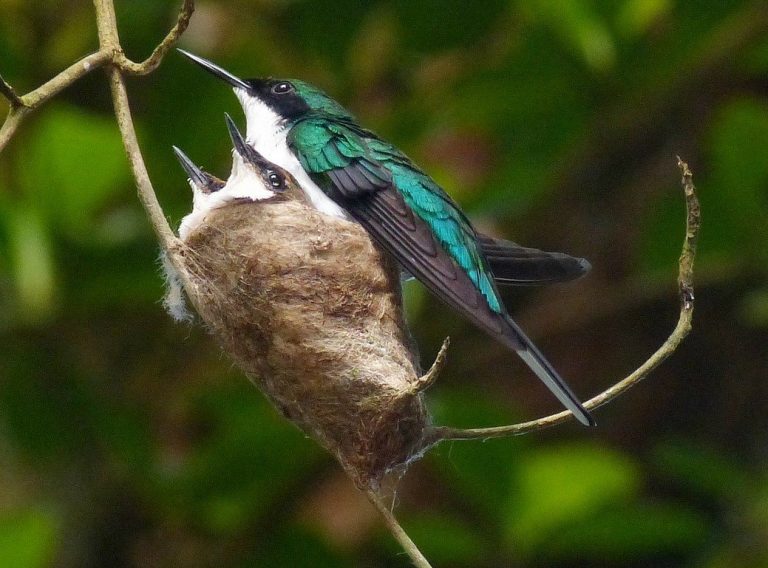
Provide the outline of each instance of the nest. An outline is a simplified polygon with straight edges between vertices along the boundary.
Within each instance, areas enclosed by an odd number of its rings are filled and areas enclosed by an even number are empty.
[[[219,344],[285,416],[334,455],[360,488],[375,488],[386,472],[406,464],[423,453],[430,420],[421,394],[434,375],[421,376],[415,347],[403,317],[399,267],[377,248],[359,224],[323,215],[299,200],[284,197],[263,202],[235,203],[211,212],[204,223],[171,253],[188,297]]]

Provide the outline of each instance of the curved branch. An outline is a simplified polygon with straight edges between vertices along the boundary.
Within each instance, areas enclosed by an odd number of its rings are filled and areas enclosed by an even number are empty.
[[[691,330],[694,304],[693,271],[700,224],[700,206],[696,195],[691,172],[687,164],[678,157],[678,166],[682,175],[682,185],[685,195],[687,212],[686,221],[686,231],[679,263],[678,282],[681,306],[678,322],[671,334],[655,353],[631,374],[584,404],[587,409],[593,410],[609,402],[640,382],[645,378],[676,350]],[[574,416],[568,411],[564,411],[535,420],[512,425],[486,428],[460,429],[449,427],[433,427],[425,438],[425,446],[429,447],[443,441],[452,440],[484,439],[520,435],[548,428],[571,420]]]
[[[14,89],[0,76],[0,94],[10,102],[10,109],[0,130],[0,153],[5,148],[28,113],[37,108],[88,73],[111,62],[129,75],[145,75],[155,70],[186,28],[194,11],[194,0],[184,0],[175,25],[147,59],[140,63],[136,63],[125,57],[119,44],[113,7],[110,14],[110,2],[93,0],[97,13],[97,23],[101,20],[99,35],[101,49],[85,57],[70,66],[39,87],[22,96],[18,95]]]
[[[162,249],[167,251],[178,246],[177,239],[166,218],[157,198],[144,162],[139,146],[130,110],[129,103],[120,65],[116,57],[108,71],[116,118],[124,145],[136,183],[139,197],[145,209]],[[99,39],[101,50],[114,53],[121,53],[113,2],[109,0],[94,0]],[[192,3],[188,0],[185,3],[185,8]],[[178,35],[168,34],[175,39]],[[175,265],[173,258],[168,259]]]
[[[121,52],[116,61],[116,63],[120,68],[124,72],[131,75],[145,75],[154,71],[159,65],[166,54],[174,45],[187,28],[195,8],[194,0],[184,0],[183,4],[178,15],[176,23],[163,40],[159,43],[150,56],[141,63],[137,63],[130,60]]]
[[[8,89],[15,95],[18,102],[14,103],[11,99],[11,108],[0,131],[0,153],[5,148],[25,116],[55,96],[67,87],[88,73],[103,66],[111,60],[113,55],[111,51],[102,49],[85,57],[72,65],[36,89],[22,96],[18,96],[8,84],[0,80],[4,86],[0,88],[8,99]]]

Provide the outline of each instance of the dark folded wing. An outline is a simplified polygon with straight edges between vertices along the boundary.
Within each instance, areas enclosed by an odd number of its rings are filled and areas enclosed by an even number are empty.
[[[463,270],[459,269],[454,261],[438,243],[428,225],[413,213],[397,190],[390,187],[352,200],[342,199],[337,200],[374,238],[385,250],[396,258],[403,268],[419,280],[436,295],[487,332],[495,336],[501,336],[508,329],[504,316],[491,310],[481,293]],[[521,344],[514,335],[504,341],[512,348],[519,349]]]
[[[558,399],[567,408],[585,425],[594,425],[594,421],[581,404],[577,396],[533,343],[508,315],[491,310],[482,295],[464,271],[458,268],[453,260],[437,243],[429,227],[408,208],[399,192],[392,187],[352,199],[345,199],[336,192],[335,200],[356,219],[383,248],[397,259],[406,271],[418,279],[432,292],[498,341],[517,352]],[[334,194],[333,188],[329,188],[330,194]]]

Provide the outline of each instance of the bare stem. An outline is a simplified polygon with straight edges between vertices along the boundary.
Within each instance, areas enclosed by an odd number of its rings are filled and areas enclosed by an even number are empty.
[[[115,112],[125,148],[136,183],[139,197],[145,209],[162,248],[167,251],[177,240],[165,216],[157,198],[142,157],[132,119],[124,81],[118,68],[114,67],[109,70],[109,76]]]
[[[2,151],[14,135],[24,117],[29,111],[31,109],[21,106],[14,106],[12,105],[0,130],[0,153]]]
[[[23,106],[24,104],[11,85],[9,84],[0,76],[0,92],[9,102],[12,108],[15,107]]]
[[[687,164],[678,157],[678,166],[682,174],[682,185],[685,195],[687,211],[686,222],[686,231],[679,263],[678,278],[681,305],[678,323],[668,338],[651,357],[627,377],[588,401],[583,405],[590,410],[595,409],[609,402],[643,380],[678,348],[691,329],[694,303],[693,272],[700,222],[700,206],[696,195],[691,172]],[[428,447],[446,440],[484,439],[519,435],[548,428],[570,420],[574,417],[568,410],[535,420],[512,425],[486,428],[460,429],[449,427],[433,427],[426,437],[425,446]]]
[[[184,0],[183,4],[179,13],[176,23],[166,36],[157,46],[149,57],[140,63],[136,63],[128,59],[123,55],[120,56],[117,62],[123,72],[133,75],[145,75],[154,71],[159,65],[166,54],[175,44],[179,38],[187,28],[195,8],[193,0]]]
[[[431,568],[430,564],[401,526],[391,511],[382,500],[380,494],[376,491],[372,489],[367,489],[366,494],[369,500],[380,513],[385,523],[394,537],[398,541],[410,558],[416,568]]]
[[[10,110],[0,131],[0,152],[5,148],[25,116],[46,102],[67,87],[88,73],[105,65],[112,58],[112,52],[105,50],[101,50],[87,56],[70,66],[36,89],[20,97],[16,95],[17,104],[12,101]],[[8,84],[1,80],[0,81],[5,87],[10,88]],[[0,88],[6,96],[5,88]]]
[[[152,225],[163,249],[167,250],[176,239],[168,223],[157,199],[142,157],[134,127],[125,86],[120,69],[116,64],[112,64],[108,71],[116,117],[125,148],[136,183],[140,200],[146,210]],[[119,40],[113,3],[109,0],[94,0],[100,46],[103,51],[119,51]]]

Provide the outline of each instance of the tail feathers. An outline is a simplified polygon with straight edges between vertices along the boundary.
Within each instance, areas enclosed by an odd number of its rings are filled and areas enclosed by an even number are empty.
[[[511,241],[492,238],[478,233],[478,241],[495,279],[497,285],[527,286],[532,285],[545,285],[568,281],[584,276],[591,268],[589,262],[583,258],[573,257],[563,253],[542,251],[534,248],[523,247]]]
[[[576,418],[579,422],[586,426],[595,426],[596,423],[593,418],[583,406],[575,394],[564,380],[547,360],[533,343],[523,332],[511,318],[506,318],[511,327],[516,333],[516,350],[518,354],[538,377],[558,399]]]

